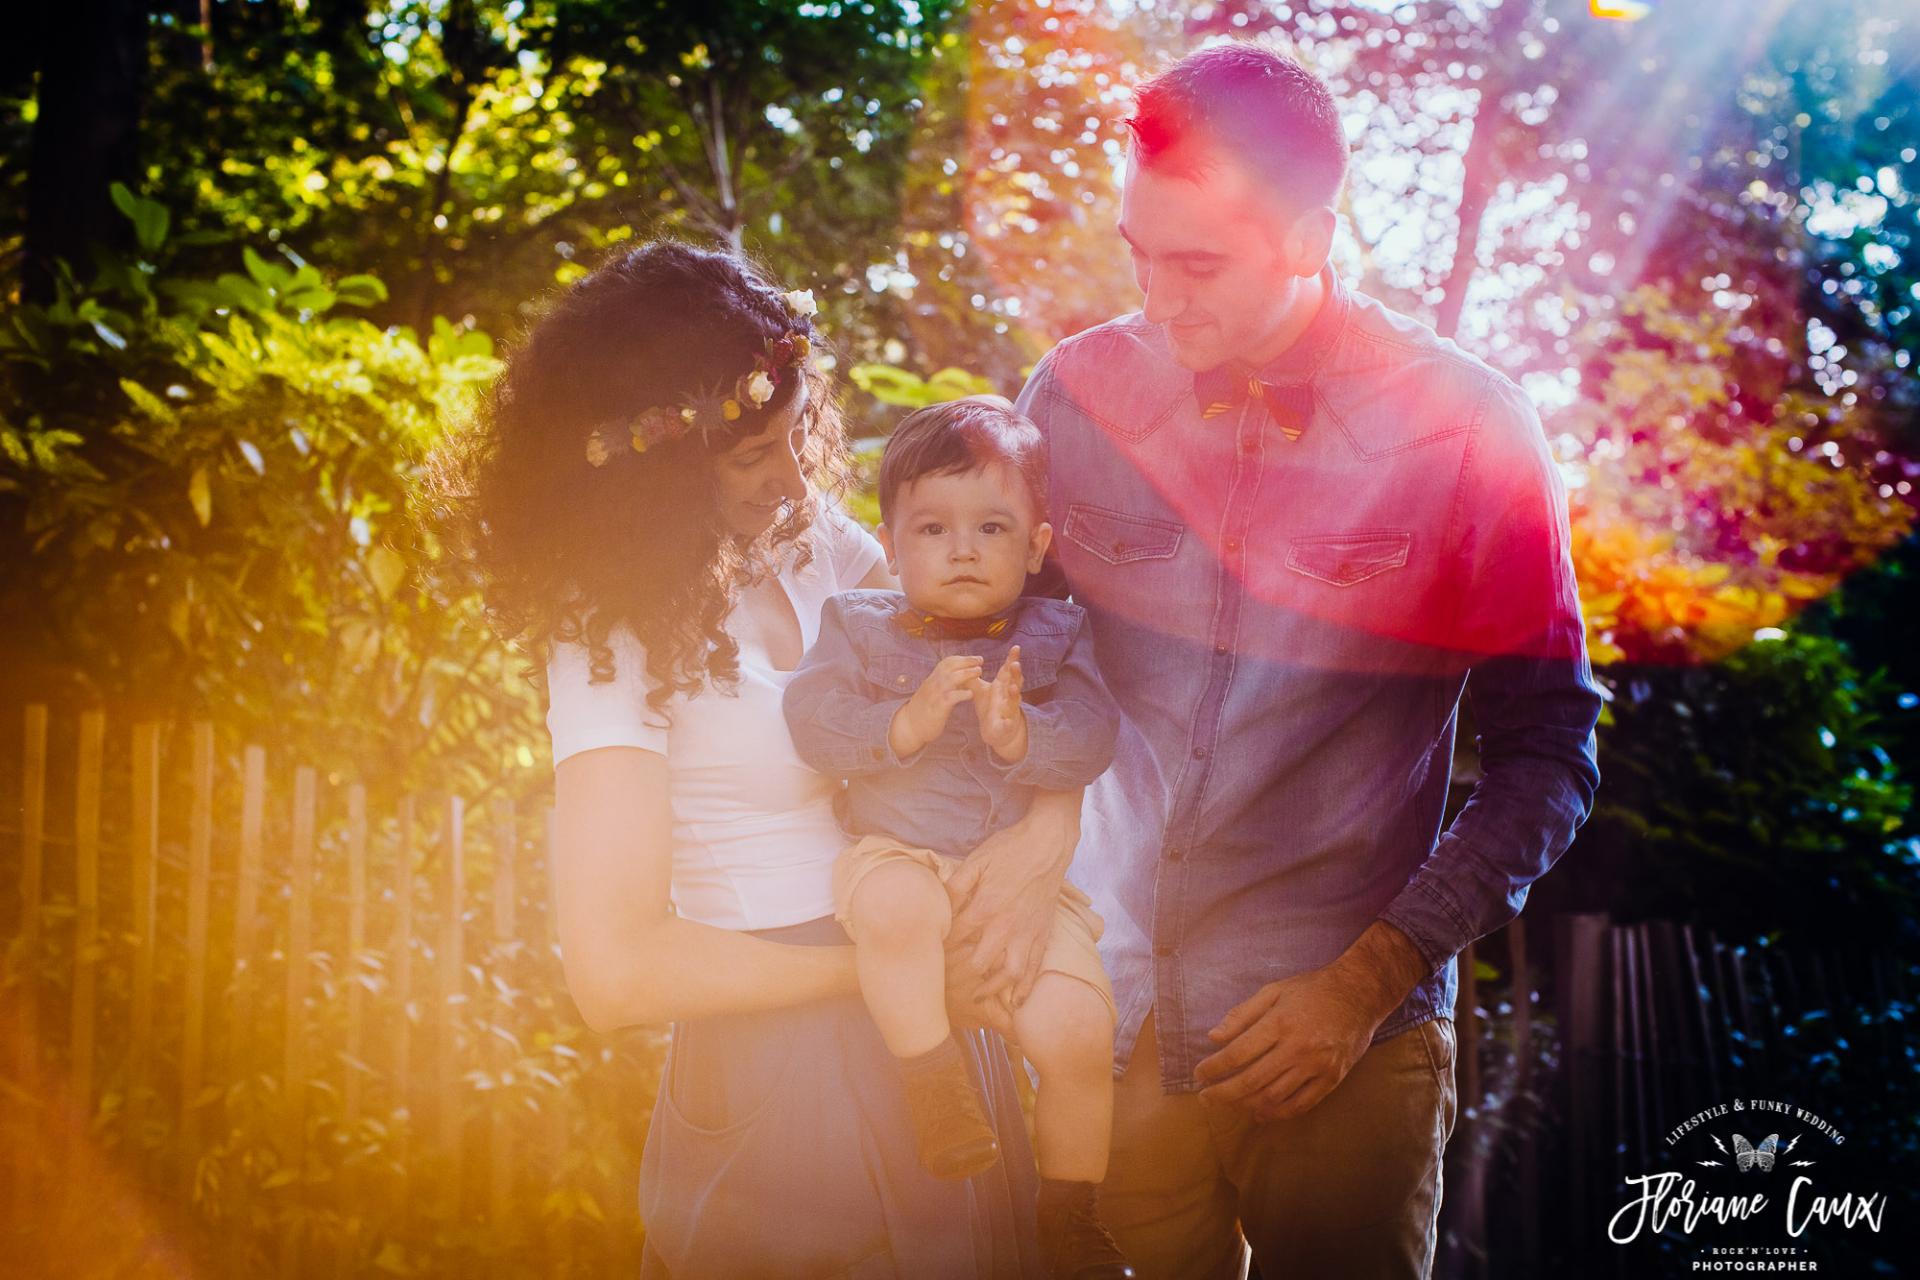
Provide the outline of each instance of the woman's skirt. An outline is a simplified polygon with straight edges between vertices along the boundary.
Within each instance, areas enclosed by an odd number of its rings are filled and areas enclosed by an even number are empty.
[[[1037,1177],[1006,1047],[992,1032],[956,1033],[1001,1143],[1001,1161],[965,1182],[937,1180],[919,1166],[898,1066],[857,995],[785,1009],[676,1023],[643,1156],[639,1205],[646,1234],[642,1275],[649,1280],[744,1280],[755,1277],[961,1280],[1042,1275],[1033,1228]],[[831,918],[754,935],[798,945],[845,945],[847,936]]]

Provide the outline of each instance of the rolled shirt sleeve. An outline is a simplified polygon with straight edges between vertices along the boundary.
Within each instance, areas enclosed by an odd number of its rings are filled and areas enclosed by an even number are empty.
[[[1554,864],[1590,813],[1599,779],[1594,731],[1603,700],[1591,672],[1571,558],[1565,491],[1532,404],[1513,382],[1497,376],[1490,383],[1462,481],[1461,584],[1452,642],[1469,660],[1466,696],[1477,735],[1482,773],[1467,802],[1420,869],[1378,917],[1406,933],[1434,971],[1473,941],[1509,923],[1522,909],[1530,886]]]

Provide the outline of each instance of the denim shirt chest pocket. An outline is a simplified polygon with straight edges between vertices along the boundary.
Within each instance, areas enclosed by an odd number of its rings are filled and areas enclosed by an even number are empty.
[[[1408,564],[1412,535],[1406,530],[1373,529],[1351,532],[1297,536],[1290,539],[1286,561],[1287,568],[1298,574],[1335,587],[1351,587],[1403,568]]]
[[[1061,556],[1077,601],[1111,617],[1127,619],[1157,634],[1198,636],[1212,613],[1217,561],[1186,524],[1163,515],[1124,511],[1091,503],[1070,502],[1061,529]]]

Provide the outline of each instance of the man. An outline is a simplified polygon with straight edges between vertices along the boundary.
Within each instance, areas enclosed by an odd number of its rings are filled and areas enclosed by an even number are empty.
[[[1103,1198],[1107,1220],[1142,1277],[1232,1277],[1245,1238],[1270,1277],[1424,1276],[1433,1262],[1443,1149],[1454,1125],[1456,953],[1509,920],[1588,814],[1598,781],[1592,731],[1599,712],[1569,556],[1565,498],[1533,408],[1515,384],[1423,326],[1349,290],[1327,264],[1347,152],[1334,101],[1312,72],[1260,46],[1225,43],[1193,54],[1139,89],[1120,224],[1145,308],[1066,340],[1036,367],[1019,403],[1049,438],[1051,516],[1065,585],[1090,614],[1099,666],[1128,717],[1114,768],[1088,791],[1076,872],[1107,923],[1102,949],[1118,997],[1116,1146]],[[1477,731],[1482,778],[1450,828],[1439,831],[1463,690]],[[978,930],[964,908],[955,934]]]

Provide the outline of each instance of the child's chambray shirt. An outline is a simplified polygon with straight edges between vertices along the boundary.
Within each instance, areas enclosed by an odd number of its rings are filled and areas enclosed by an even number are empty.
[[[897,591],[858,589],[832,596],[823,607],[819,634],[787,686],[783,708],[800,757],[819,771],[849,779],[842,820],[851,836],[882,834],[954,857],[964,856],[991,834],[1024,816],[1036,789],[1067,790],[1087,785],[1107,769],[1113,758],[1120,713],[1096,671],[1085,613],[1076,605],[1057,599],[1023,597],[1009,607],[1005,631],[987,638],[939,639],[913,634],[916,614]],[[1019,645],[1029,746],[1024,759],[1008,765],[984,743],[972,703],[955,706],[940,736],[907,758],[897,756],[888,741],[892,718],[945,656],[978,655],[990,680],[1015,644]]]

